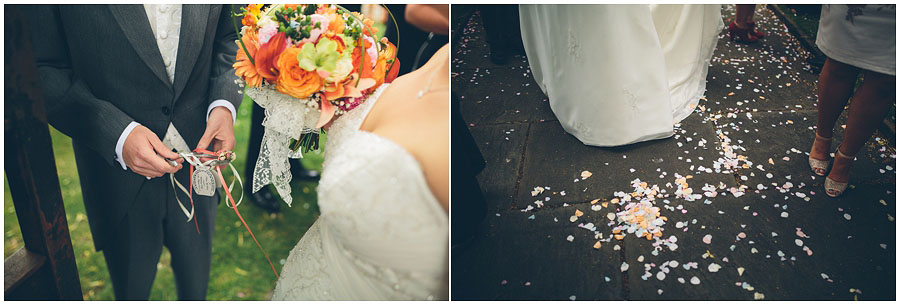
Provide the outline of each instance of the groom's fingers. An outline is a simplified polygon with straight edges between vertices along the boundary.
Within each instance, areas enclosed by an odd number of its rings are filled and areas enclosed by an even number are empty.
[[[159,156],[150,156],[150,165],[155,169],[164,173],[172,173],[176,172],[182,168],[181,164],[174,166],[164,159],[176,160],[180,158],[178,154],[172,151],[157,138],[151,138],[150,142],[155,152]]]
[[[181,156],[174,152],[157,138],[151,138],[150,142],[153,148],[156,152],[160,156],[167,159],[174,160],[179,159]]]
[[[160,173],[160,175],[167,173],[172,173],[176,172],[182,168],[182,165],[174,166],[170,164],[164,159],[158,156],[150,156],[148,162],[151,169],[155,171]]]
[[[155,168],[149,166],[149,163],[145,160],[136,160],[131,168],[133,172],[139,175],[153,178],[162,176],[164,173],[155,169]]]
[[[173,173],[177,171],[181,168],[181,165],[176,166],[172,166],[169,162],[164,159],[164,157],[173,159],[178,158],[178,155],[173,152],[169,151],[165,145],[155,138],[151,138],[149,141],[152,147],[153,148],[147,151],[142,155],[144,161],[142,165],[147,169],[157,172],[161,175],[167,173]]]
[[[213,137],[213,134],[209,131],[211,130],[207,129],[199,141],[196,148],[199,149],[207,149]]]

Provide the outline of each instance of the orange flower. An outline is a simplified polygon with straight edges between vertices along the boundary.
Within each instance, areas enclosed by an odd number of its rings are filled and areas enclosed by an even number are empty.
[[[371,47],[371,42],[362,39],[362,36],[357,42],[357,46],[352,50],[351,57],[353,61],[354,73],[359,73],[361,78],[373,78],[371,59],[369,57],[364,51],[361,52],[359,45],[363,44],[364,49],[367,49]],[[360,73],[360,65],[362,65],[362,72]]]
[[[399,73],[400,64],[399,59],[394,59],[393,62],[388,62],[387,64],[390,70],[386,74],[384,82],[389,83],[390,83],[398,77]]]
[[[387,73],[384,77],[384,82],[389,83],[393,81],[397,77],[399,73],[400,61],[396,58],[397,54],[397,50],[396,46],[391,43],[386,37],[382,37],[381,41],[385,46],[383,49],[381,54],[379,54],[379,59],[384,58],[386,66]]]
[[[329,14],[336,13],[337,9],[337,7],[333,5],[330,5],[327,4],[323,5],[319,5],[316,12],[318,14]]]
[[[378,33],[378,29],[374,27],[374,21],[370,19],[367,18],[362,21],[365,25],[363,28],[363,33],[368,36],[372,36],[374,37]]]
[[[260,46],[256,53],[255,63],[258,74],[271,83],[277,83],[279,72],[276,68],[275,62],[279,59],[279,55],[286,49],[286,36],[284,32],[279,32],[266,43]]]
[[[242,19],[242,25],[247,26],[255,27],[255,26],[258,21],[257,17],[260,13],[261,8],[263,4],[251,4],[247,6],[246,11]]]
[[[284,4],[284,8],[287,9],[297,9],[299,4]]]
[[[239,42],[235,42],[238,46],[235,65],[234,63],[233,66],[236,75],[242,78],[249,87],[257,87],[261,85],[262,81],[262,76],[258,74],[258,73],[254,65],[250,60],[250,56],[254,58],[258,49],[258,44],[256,32],[252,31],[246,31],[246,34],[241,38],[243,43],[250,55],[249,58]]]
[[[389,61],[397,56],[397,49],[395,45],[390,42],[387,38],[388,37],[382,37],[380,41],[385,47],[380,51],[383,51],[379,55],[380,57],[384,57],[385,59]]]
[[[322,88],[324,81],[315,71],[310,72],[303,69],[299,66],[297,57],[300,51],[299,47],[290,47],[283,51],[277,59],[276,66],[279,71],[278,80],[276,85],[276,89],[281,92],[297,98],[307,98]]]
[[[382,85],[384,82],[386,74],[386,60],[383,58],[379,58],[376,63],[376,65],[373,70],[373,77],[375,81],[375,86],[372,88],[376,88]]]
[[[358,74],[355,73],[350,75],[347,79],[341,82],[332,83],[327,85],[323,92],[324,97],[329,101],[345,97],[361,97],[363,91],[372,87],[376,82],[372,79],[362,79],[357,82]]]
[[[328,26],[328,30],[331,31],[336,34],[340,34],[344,32],[345,28],[345,23],[343,18],[341,14],[331,14],[331,19],[329,22]]]

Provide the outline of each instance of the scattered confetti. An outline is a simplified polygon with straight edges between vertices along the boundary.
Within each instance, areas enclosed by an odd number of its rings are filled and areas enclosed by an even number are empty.
[[[583,180],[587,179],[592,176],[592,173],[589,171],[582,171],[580,175],[581,175],[581,179]]]

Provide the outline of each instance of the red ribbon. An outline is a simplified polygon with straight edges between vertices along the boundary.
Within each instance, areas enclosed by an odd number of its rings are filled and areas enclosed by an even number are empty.
[[[227,197],[231,202],[234,210],[236,214],[243,224],[253,239],[256,244],[263,253],[269,264],[276,276],[276,278],[281,278],[277,271],[267,253],[260,244],[251,230],[241,215],[233,198],[228,188],[224,187],[226,183],[220,168],[216,167],[216,170],[221,181]]]
[[[219,166],[216,166],[216,171],[221,182],[228,199],[232,204],[232,208],[258,247],[264,255],[277,278],[280,278],[280,276],[266,251],[265,251],[240,213],[230,191],[226,186],[227,184]],[[215,152],[199,148],[192,151],[195,153],[211,155],[217,156],[217,158],[220,158],[224,155],[230,157],[230,153],[225,151]],[[194,206],[192,195],[193,191],[192,184],[193,179],[190,179],[190,192],[189,196],[191,204],[192,210]],[[197,223],[197,216],[194,215],[195,224],[198,234],[200,234],[199,227]],[[194,170],[194,166],[191,164],[190,169],[191,178],[193,176]]]

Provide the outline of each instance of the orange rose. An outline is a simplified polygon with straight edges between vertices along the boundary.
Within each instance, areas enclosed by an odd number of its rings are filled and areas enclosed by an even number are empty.
[[[295,47],[291,47],[286,49],[281,53],[276,62],[276,66],[279,72],[276,89],[281,92],[297,98],[307,98],[322,88],[324,81],[315,71],[310,72],[300,68],[297,58],[301,48]]]
[[[244,51],[244,47],[241,46],[240,42],[236,42],[238,45],[238,49],[236,57],[236,61],[233,67],[235,70],[235,75],[241,77],[249,87],[257,87],[261,85],[262,81],[262,76],[258,74],[254,64],[250,61],[250,57],[254,57],[258,48],[257,34],[253,31],[246,31],[246,34],[241,38],[247,50],[250,54],[249,57]]]

